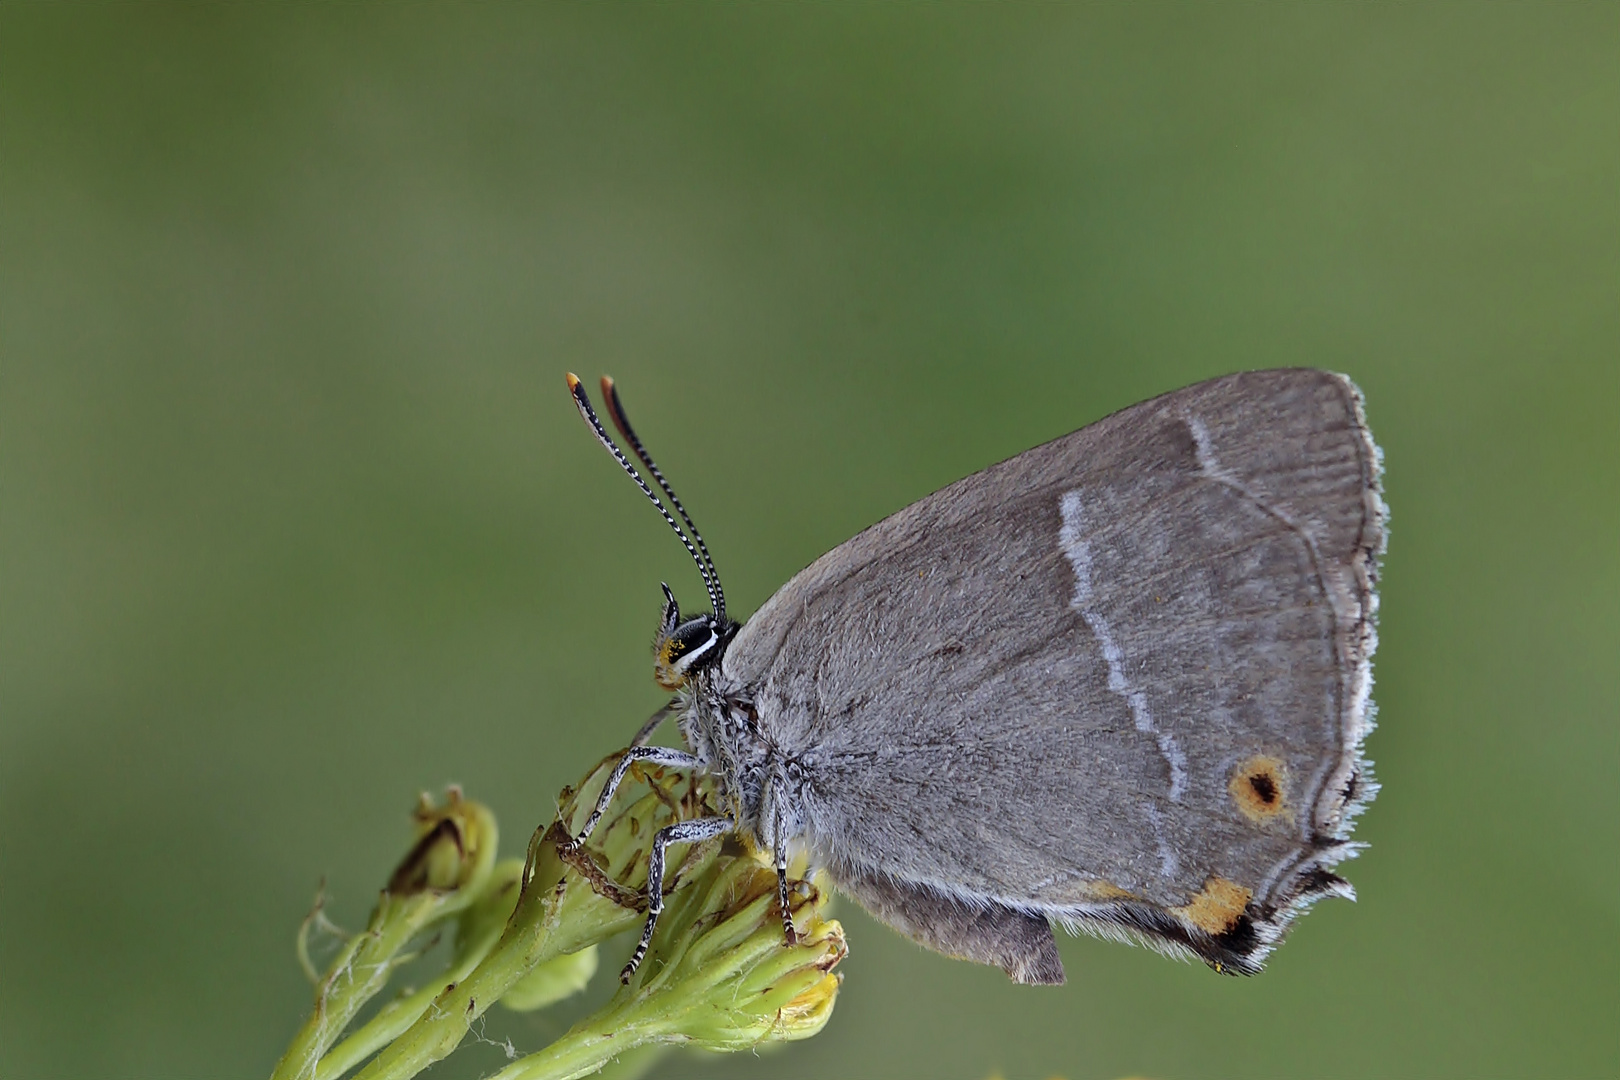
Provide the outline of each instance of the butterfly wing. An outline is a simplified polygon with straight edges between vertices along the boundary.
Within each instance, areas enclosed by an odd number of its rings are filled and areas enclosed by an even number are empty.
[[[795,576],[742,629],[724,657],[724,674],[753,690],[761,732],[803,765],[805,838],[812,851],[867,907],[929,944],[927,896],[978,909],[1051,915],[1070,925],[1194,951],[1222,969],[1256,971],[1296,911],[1317,896],[1350,890],[1329,868],[1349,853],[1350,818],[1373,789],[1360,750],[1368,719],[1377,558],[1385,542],[1378,459],[1354,386],[1344,377],[1305,369],[1235,374],[1147,401],[949,486],[863,532]]]

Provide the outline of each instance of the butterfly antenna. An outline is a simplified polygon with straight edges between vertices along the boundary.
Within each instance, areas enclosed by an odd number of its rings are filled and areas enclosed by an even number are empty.
[[[714,583],[711,599],[715,604],[715,615],[723,620],[725,602],[719,574],[711,555],[694,522],[631,426],[625,413],[613,379],[604,375],[601,380],[601,387],[606,407],[615,426],[658,485],[681,518],[695,543],[709,572],[706,578]]]
[[[710,567],[681,526],[607,433],[595,413],[579,379],[570,372],[567,379],[569,390],[581,415],[598,439],[656,507],[687,549],[700,571],[716,615],[723,618],[723,602],[718,589],[718,582]]]

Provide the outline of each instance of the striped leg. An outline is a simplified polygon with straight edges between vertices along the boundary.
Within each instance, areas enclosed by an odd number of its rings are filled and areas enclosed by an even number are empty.
[[[790,891],[787,873],[787,859],[786,843],[780,811],[776,816],[775,840],[773,853],[778,882],[779,903],[785,938],[785,944],[791,946],[797,944],[797,936],[793,921],[790,903]]]
[[[706,818],[677,823],[663,828],[655,835],[649,856],[647,889],[648,899],[648,916],[639,942],[629,962],[621,972],[621,982],[627,984],[645,957],[659,916],[663,907],[663,883],[665,864],[665,850],[671,843],[692,843],[702,841],[734,831],[737,825],[730,818]]]
[[[636,734],[630,742],[630,747],[636,747],[646,744],[656,730],[664,720],[677,712],[678,702],[672,701],[655,712]]]
[[[586,841],[605,813],[629,768],[638,761],[676,768],[695,769],[701,766],[699,759],[687,752],[664,747],[650,746],[635,746],[628,750],[613,771],[603,788],[596,805],[581,830],[569,843],[575,849]]]

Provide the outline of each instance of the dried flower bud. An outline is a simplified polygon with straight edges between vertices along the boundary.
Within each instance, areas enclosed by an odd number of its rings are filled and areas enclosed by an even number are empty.
[[[397,897],[427,890],[448,891],[469,887],[474,893],[493,865],[498,833],[493,814],[480,804],[464,799],[460,788],[451,786],[444,806],[436,806],[424,792],[414,814],[417,825],[417,842],[396,868],[387,885],[387,891]]]

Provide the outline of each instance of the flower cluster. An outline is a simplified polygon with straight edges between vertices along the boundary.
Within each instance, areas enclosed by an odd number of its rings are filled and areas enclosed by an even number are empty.
[[[272,1074],[273,1080],[336,1080],[362,1065],[360,1080],[404,1080],[452,1053],[491,1005],[527,1010],[545,1007],[582,990],[596,972],[598,944],[643,922],[648,855],[654,833],[674,821],[715,815],[710,786],[700,777],[653,769],[642,775],[649,792],[603,823],[581,850],[566,845],[577,809],[574,790],[564,790],[561,819],[532,837],[526,859],[495,860],[497,829],[492,813],[453,788],[442,806],[423,799],[416,812],[416,841],[390,878],[364,931],[347,939],[323,974],[309,964],[306,940],[320,910],[304,923],[299,952],[317,987],[314,1008]],[[646,961],[635,978],[551,1045],[513,1061],[496,1080],[553,1080],[590,1075],[614,1059],[675,1043],[726,1052],[812,1036],[826,1025],[841,978],[832,970],[847,952],[841,926],[825,917],[826,896],[813,887],[800,891],[792,914],[798,940],[787,945],[779,912],[775,874],[752,854],[718,839],[671,850],[665,905]],[[434,980],[388,1003],[352,1031],[349,1025],[425,940],[448,929],[455,934],[449,960]],[[593,769],[579,790],[597,790],[617,756]]]

